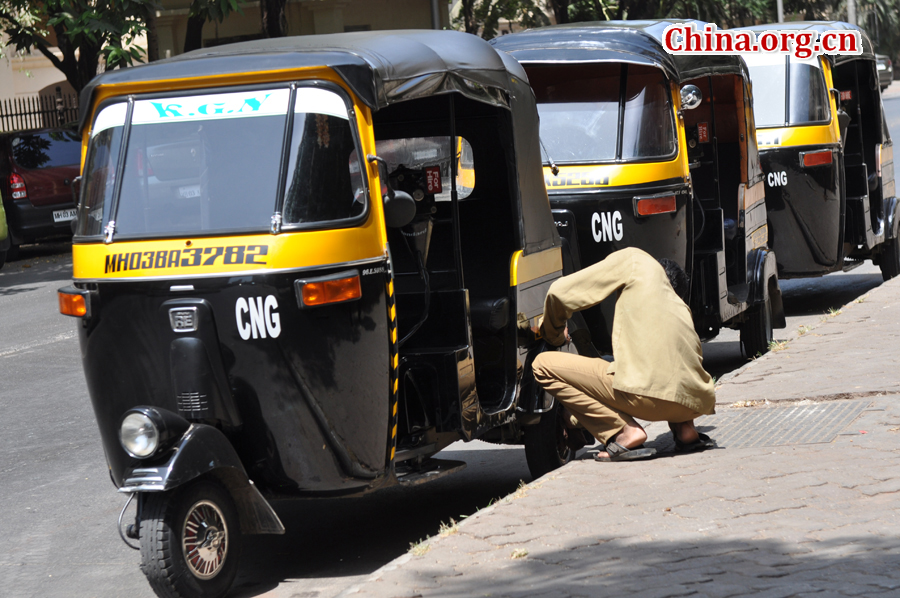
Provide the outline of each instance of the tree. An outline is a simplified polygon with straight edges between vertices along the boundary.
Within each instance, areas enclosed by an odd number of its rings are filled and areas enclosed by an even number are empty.
[[[233,12],[243,13],[240,6],[244,0],[193,0],[189,9],[183,52],[187,52],[202,48],[202,29],[206,22],[216,21],[221,23],[227,15]]]
[[[282,37],[286,35],[287,24],[285,11],[285,7],[287,0],[261,0],[260,5],[260,10],[263,36],[267,38]]]
[[[145,31],[147,15],[155,3],[150,0],[0,0],[0,31],[8,36],[10,45],[20,52],[37,50],[62,72],[77,93],[98,73],[102,60],[107,69],[128,66],[141,59],[144,50],[134,45],[135,38]],[[62,58],[51,51],[53,36]]]
[[[540,26],[549,24],[549,20],[542,9],[540,0],[461,0],[461,9],[453,24],[458,28],[461,26],[467,33],[480,34],[483,39],[491,39],[496,36],[500,20],[504,19],[515,22],[526,28]]]

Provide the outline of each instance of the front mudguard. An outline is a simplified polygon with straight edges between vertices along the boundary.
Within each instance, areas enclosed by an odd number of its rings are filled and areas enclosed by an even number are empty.
[[[203,424],[192,424],[185,433],[176,443],[173,450],[167,451],[161,459],[142,463],[136,467],[126,469],[123,476],[124,482],[118,492],[129,493],[171,491],[207,474],[214,475],[230,492],[238,509],[242,531],[246,534],[284,534],[284,527],[277,515],[249,478],[235,450],[224,434],[214,427]]]
[[[748,254],[747,270],[750,275],[750,289],[748,299],[750,305],[762,305],[768,297],[771,303],[773,323],[773,328],[778,329],[786,328],[786,321],[781,291],[778,283],[776,258],[774,250],[766,248],[758,248]]]

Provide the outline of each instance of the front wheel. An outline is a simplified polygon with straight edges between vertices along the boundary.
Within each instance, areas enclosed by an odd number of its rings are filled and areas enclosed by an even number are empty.
[[[880,258],[879,264],[884,282],[900,275],[900,240],[894,238],[884,243],[884,250]]]
[[[767,295],[764,303],[753,308],[747,320],[740,328],[740,341],[746,357],[751,358],[763,355],[768,352],[773,339],[773,320],[771,300]]]
[[[171,492],[161,493],[149,493],[145,496],[141,516],[140,540],[142,561],[141,568],[155,593],[162,598],[220,598],[228,592],[236,575],[241,548],[241,533],[236,508],[228,491],[217,482],[203,480]]]
[[[568,445],[566,438],[566,431],[560,403],[556,400],[552,409],[542,414],[541,418],[537,424],[525,426],[523,431],[526,460],[532,477],[536,479],[566,464],[572,459],[574,452]]]

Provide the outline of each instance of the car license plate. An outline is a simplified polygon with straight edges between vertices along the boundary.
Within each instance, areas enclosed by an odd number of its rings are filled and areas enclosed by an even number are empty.
[[[179,187],[179,194],[180,198],[191,198],[200,197],[201,193],[200,185],[192,185],[192,186]]]
[[[52,212],[54,222],[57,223],[69,221],[76,219],[76,209],[72,208],[74,209],[58,210]]]

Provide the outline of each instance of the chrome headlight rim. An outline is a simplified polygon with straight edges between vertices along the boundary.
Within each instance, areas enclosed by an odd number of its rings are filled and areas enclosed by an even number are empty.
[[[166,452],[186,434],[191,426],[190,422],[179,415],[165,409],[143,405],[126,410],[120,421],[118,431],[119,442],[125,452],[134,459],[145,460],[157,457]],[[148,420],[156,430],[156,446],[144,456],[134,453],[124,442],[122,437],[123,425],[128,417],[136,414]]]
[[[124,414],[120,423],[118,433],[120,444],[128,455],[137,459],[148,459],[157,454],[160,448],[164,427],[160,417],[149,408],[136,408],[128,411]],[[132,432],[139,422],[141,426],[151,431],[146,442],[147,448],[140,451],[135,450],[134,438],[130,438],[132,445],[126,440],[127,424]]]

